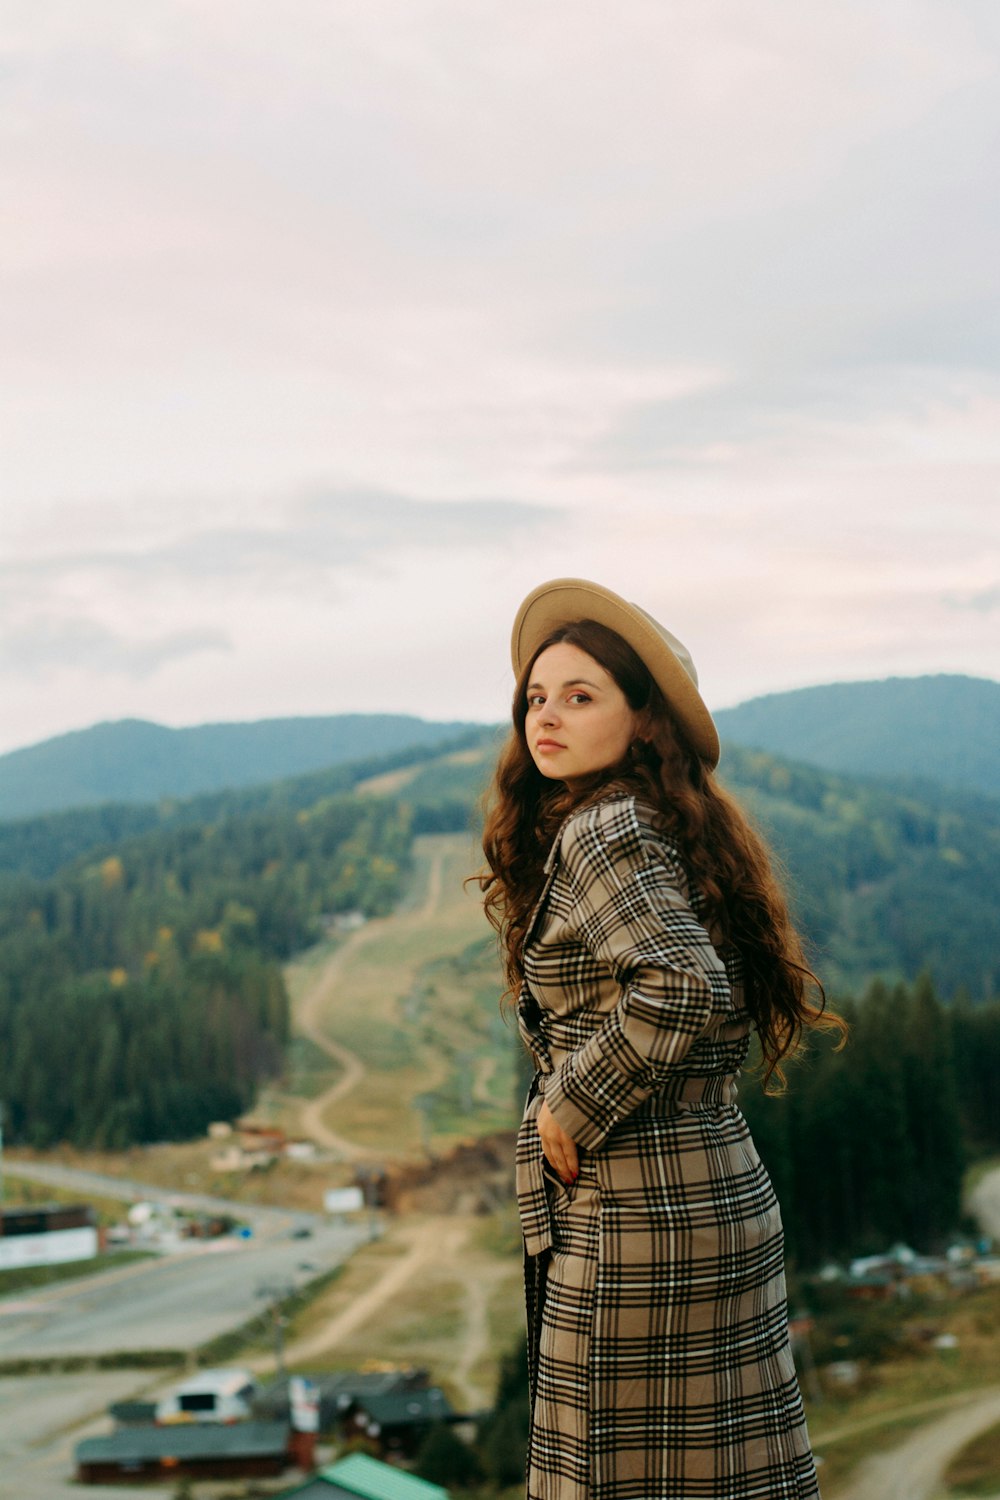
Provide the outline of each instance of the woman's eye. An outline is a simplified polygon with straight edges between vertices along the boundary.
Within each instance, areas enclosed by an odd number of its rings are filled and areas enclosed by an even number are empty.
[[[538,706],[545,701],[543,695],[536,694],[534,695],[529,695],[527,702],[529,708]]]
[[[589,697],[586,693],[579,692],[570,695],[569,701],[574,702],[587,702],[591,701]]]

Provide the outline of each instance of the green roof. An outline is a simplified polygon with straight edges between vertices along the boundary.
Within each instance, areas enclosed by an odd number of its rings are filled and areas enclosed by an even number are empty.
[[[321,1471],[323,1479],[355,1494],[363,1500],[449,1500],[449,1491],[360,1453],[353,1454]]]

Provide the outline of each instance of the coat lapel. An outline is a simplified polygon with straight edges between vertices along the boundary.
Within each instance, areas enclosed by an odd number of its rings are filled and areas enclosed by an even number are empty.
[[[563,832],[569,820],[567,817],[558,830],[543,868],[544,878],[541,890],[531,911],[522,948],[522,953],[529,944],[552,885],[558,868],[558,855]]]

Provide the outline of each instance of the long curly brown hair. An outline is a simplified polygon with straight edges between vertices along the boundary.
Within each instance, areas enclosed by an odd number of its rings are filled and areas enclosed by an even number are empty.
[[[807,1027],[838,1031],[841,1046],[847,1035],[847,1023],[827,1006],[822,985],[807,963],[767,846],[736,801],[721,787],[710,768],[688,744],[643,661],[617,633],[596,622],[585,620],[560,627],[544,640],[522,672],[513,697],[513,730],[502,750],[487,797],[483,842],[488,871],[479,877],[486,914],[498,934],[510,999],[518,993],[524,977],[523,951],[529,920],[543,883],[545,860],[560,824],[572,810],[617,790],[637,795],[659,812],[664,828],[677,843],[703,903],[702,918],[719,948],[734,944],[742,960],[746,1007],[760,1041],[766,1083],[783,1084],[781,1061],[797,1048]],[[527,683],[540,652],[561,641],[580,648],[611,674],[632,709],[642,715],[643,731],[622,762],[568,788],[564,783],[546,778],[536,768],[526,741]]]

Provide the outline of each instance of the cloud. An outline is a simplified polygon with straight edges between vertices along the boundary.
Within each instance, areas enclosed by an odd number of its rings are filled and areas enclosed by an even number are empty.
[[[1,17],[0,164],[18,210],[0,243],[0,393],[6,409],[0,606],[22,661],[93,660],[103,674],[100,710],[173,719],[363,705],[456,711],[452,698],[474,692],[484,717],[506,689],[506,613],[540,577],[576,571],[668,611],[725,697],[848,673],[930,669],[994,670],[1000,318],[994,292],[1000,233],[994,166],[1000,118],[1000,10],[992,0],[793,6],[786,0],[622,0],[613,7],[457,0],[242,1],[238,6],[92,0],[83,8],[10,0]],[[63,697],[22,677],[12,711],[49,731],[86,719],[96,702],[81,668]],[[755,643],[749,666],[733,641]]]
[[[54,589],[73,577],[132,580],[146,590],[158,582],[199,586],[209,581],[256,580],[279,587],[323,572],[352,570],[412,549],[511,548],[559,514],[555,507],[499,500],[427,501],[387,492],[325,489],[289,503],[259,507],[261,513],[243,523],[214,528],[198,526],[188,519],[180,536],[170,541],[132,544],[127,534],[113,547],[34,550],[0,568],[0,587],[19,590],[25,600],[39,584]]]
[[[96,679],[123,678],[138,682],[170,668],[175,681],[178,665],[205,653],[228,652],[227,676],[233,677],[233,652],[260,652],[260,630],[271,631],[289,654],[302,653],[304,640],[330,625],[330,613],[375,573],[391,604],[394,578],[420,576],[420,558],[442,560],[453,572],[478,553],[502,557],[544,531],[558,512],[551,507],[496,500],[433,502],[385,491],[319,488],[291,500],[247,505],[242,523],[227,516],[226,526],[200,527],[191,511],[169,521],[175,536],[155,538],[139,518],[116,506],[90,508],[84,530],[115,538],[115,546],[82,546],[80,533],[64,548],[44,525],[31,546],[0,566],[0,672],[27,682],[82,672]]]
[[[9,675],[29,679],[50,678],[58,673],[83,671],[99,677],[118,675],[132,679],[149,678],[165,665],[200,653],[231,650],[232,642],[224,632],[216,630],[195,630],[175,632],[152,639],[138,639],[113,631],[86,617],[66,618],[39,617],[17,630],[5,633],[0,643],[0,670]]]
[[[943,602],[951,609],[981,613],[989,613],[1000,608],[1000,583],[995,583],[985,588],[943,595]]]

